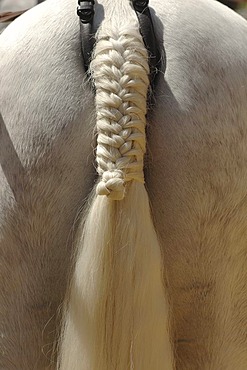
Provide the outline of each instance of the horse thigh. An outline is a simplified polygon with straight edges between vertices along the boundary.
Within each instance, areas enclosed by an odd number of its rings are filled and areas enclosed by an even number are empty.
[[[1,122],[0,137],[0,231],[1,277],[0,281],[1,297],[0,306],[2,323],[1,334],[1,349],[0,369],[43,369],[55,363],[56,353],[52,354],[59,331],[60,320],[59,309],[64,297],[73,257],[73,241],[79,216],[83,203],[93,185],[94,173],[92,162],[92,131],[91,118],[93,110],[93,94],[84,80],[83,64],[80,53],[80,36],[73,4],[71,10],[67,3],[55,19],[48,16],[53,5],[46,2],[38,10],[34,8],[7,28],[1,36],[0,49],[1,56],[0,69],[0,92],[1,112],[5,122]],[[37,33],[41,38],[37,46]],[[40,20],[47,17],[45,24]]]

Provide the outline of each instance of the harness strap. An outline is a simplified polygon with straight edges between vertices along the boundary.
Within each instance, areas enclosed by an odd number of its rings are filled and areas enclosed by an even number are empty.
[[[150,77],[150,83],[153,89],[155,81],[155,78],[157,74],[161,59],[161,55],[157,43],[154,30],[151,14],[148,6],[149,0],[131,0],[134,9],[137,15],[139,21],[140,27],[140,32],[143,38],[144,43],[149,55]],[[78,0],[78,4],[77,13],[80,19],[80,28],[81,36],[82,54],[83,54],[85,70],[87,71],[90,63],[91,57],[92,52],[95,41],[95,32],[93,32],[93,19],[95,11],[94,8],[95,4],[95,0]]]
[[[149,0],[132,0],[133,6],[140,24],[140,32],[143,38],[144,43],[149,55],[150,79],[150,83],[153,89],[155,82],[155,78],[157,75],[160,66],[161,60],[161,56],[155,34],[154,28],[150,11],[148,4],[149,4]]]
[[[81,45],[84,62],[85,70],[87,73],[89,66],[92,52],[95,41],[95,34],[92,30],[94,13],[95,13],[94,9],[95,1],[93,0],[78,0],[77,15],[79,16],[80,20]]]

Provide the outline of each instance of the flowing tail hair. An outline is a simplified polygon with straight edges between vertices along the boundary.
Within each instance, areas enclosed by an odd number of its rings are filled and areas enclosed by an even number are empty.
[[[146,144],[145,128],[146,124],[146,103],[149,84],[149,74],[148,55],[139,31],[139,25],[133,13],[130,19],[128,8],[128,21],[122,13],[119,22],[111,20],[104,21],[97,34],[97,40],[90,68],[96,91],[95,101],[97,116],[97,144],[96,157],[99,180],[93,192],[91,205],[87,213],[78,242],[78,252],[74,274],[72,280],[69,301],[64,320],[64,329],[61,339],[59,370],[173,370],[172,352],[168,330],[168,308],[164,290],[161,251],[151,217],[148,197],[144,184],[143,161]]]

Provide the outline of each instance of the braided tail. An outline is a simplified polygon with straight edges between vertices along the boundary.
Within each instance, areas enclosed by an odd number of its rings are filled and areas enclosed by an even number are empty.
[[[97,132],[98,133],[96,158],[98,167],[99,181],[94,190],[93,199],[85,221],[79,243],[78,257],[72,283],[69,303],[65,318],[65,326],[61,348],[60,369],[65,370],[171,370],[173,366],[168,331],[168,312],[162,277],[162,264],[160,248],[151,218],[148,197],[144,186],[143,159],[145,151],[146,100],[149,83],[149,70],[147,52],[143,44],[136,19],[132,18],[128,25],[103,26],[98,33],[91,70],[96,89]]]

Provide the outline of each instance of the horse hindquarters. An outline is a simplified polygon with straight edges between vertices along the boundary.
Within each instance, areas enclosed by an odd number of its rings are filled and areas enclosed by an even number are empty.
[[[63,7],[55,1],[33,9],[18,19],[4,31],[0,39],[0,109],[5,123],[1,123],[0,146],[0,223],[1,275],[0,284],[1,296],[0,307],[2,324],[1,339],[0,369],[43,369],[56,362],[56,351],[53,353],[60,325],[59,309],[64,297],[73,254],[73,241],[79,213],[93,183],[94,175],[91,145],[93,136],[90,124],[93,111],[93,100],[91,90],[85,82],[80,52],[80,42],[77,17],[74,13],[74,4],[68,1]],[[57,5],[61,9],[57,15]]]
[[[164,22],[164,45],[166,53],[166,74],[157,87],[157,99],[153,118],[149,126],[149,144],[150,152],[147,182],[155,220],[155,225],[161,239],[164,252],[164,261],[168,279],[171,303],[173,337],[176,348],[177,370],[220,370],[245,369],[247,365],[246,327],[247,323],[246,256],[246,230],[247,130],[247,69],[246,65],[247,51],[247,23],[235,13],[215,2],[191,1],[184,8],[183,1],[176,1],[176,10],[169,10],[169,4],[165,9],[161,6],[155,7],[157,14]]]
[[[213,2],[190,0],[185,8],[183,1],[168,0],[160,5],[158,0],[153,0],[151,5],[157,12],[156,27],[160,40],[164,37],[167,62],[166,79],[161,78],[156,93],[157,101],[149,127],[149,165],[146,172],[148,191],[151,199],[156,228],[161,238],[172,306],[172,338],[176,344],[177,370],[204,369],[246,369],[245,321],[246,317],[245,268],[245,204],[246,170],[245,150],[246,146],[246,25],[241,18]],[[88,160],[91,151],[89,127],[91,122],[93,96],[83,82],[78,25],[73,2],[46,2],[38,11],[34,9],[12,25],[1,37],[0,103],[7,130],[1,132],[2,169],[1,176],[1,246],[4,258],[3,287],[2,307],[5,327],[3,334],[4,353],[1,359],[1,367],[9,369],[45,368],[50,362],[50,350],[55,339],[55,327],[59,325],[52,320],[64,296],[71,253],[69,235],[73,239],[73,228],[79,205],[92,187],[94,174]]]

